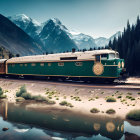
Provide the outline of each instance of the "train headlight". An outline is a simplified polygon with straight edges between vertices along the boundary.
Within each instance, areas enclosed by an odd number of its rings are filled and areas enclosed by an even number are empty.
[[[121,68],[121,63],[119,61],[118,66],[118,68]]]
[[[122,68],[124,68],[124,62],[122,62]]]

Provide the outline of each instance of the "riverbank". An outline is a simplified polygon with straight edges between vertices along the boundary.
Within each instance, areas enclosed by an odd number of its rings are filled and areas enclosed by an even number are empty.
[[[95,88],[89,87],[91,88],[79,87],[75,87],[68,85],[60,85],[53,84],[46,82],[42,82],[36,81],[38,82],[23,80],[14,80],[2,79],[4,80],[0,80],[0,87],[3,89],[4,93],[7,97],[8,102],[16,102],[16,92],[19,91],[20,87],[24,85],[25,85],[26,88],[28,93],[29,93],[33,96],[37,96],[39,95],[49,99],[56,102],[52,105],[47,105],[42,106],[42,104],[36,106],[31,104],[27,106],[34,108],[33,107],[37,108],[43,107],[48,110],[57,109],[64,111],[65,109],[84,114],[91,115],[99,115],[115,117],[120,117],[124,119],[126,115],[130,110],[139,109],[140,109],[140,95],[138,90],[116,89],[105,89]],[[65,106],[66,105],[61,105],[59,104],[63,101],[67,101],[66,102],[71,104],[73,107]],[[109,109],[114,109],[116,113],[114,114],[108,114],[105,112]],[[112,98],[116,99],[116,102],[108,102],[105,100],[109,97],[113,97]],[[95,108],[99,110],[99,112],[94,114],[89,111],[93,108]]]

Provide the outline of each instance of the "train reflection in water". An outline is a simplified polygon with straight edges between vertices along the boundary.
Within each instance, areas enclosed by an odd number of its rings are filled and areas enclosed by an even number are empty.
[[[13,123],[20,124],[26,124],[30,126],[32,126],[28,129],[30,129],[34,126],[39,127],[57,132],[61,132],[61,137],[65,137],[74,138],[78,136],[85,136],[90,138],[90,137],[94,135],[96,136],[99,134],[104,137],[112,139],[120,139],[123,135],[123,128],[124,128],[123,124],[123,120],[122,120],[118,118],[113,119],[106,117],[101,117],[101,118],[97,116],[90,117],[76,114],[71,114],[71,112],[63,111],[56,112],[55,110],[51,111],[49,109],[49,111],[42,109],[31,109],[27,107],[30,104],[11,104],[6,102],[2,102],[1,104],[0,102],[0,113],[3,117],[3,119]],[[46,129],[42,131],[46,132]],[[53,133],[50,135],[53,136]]]

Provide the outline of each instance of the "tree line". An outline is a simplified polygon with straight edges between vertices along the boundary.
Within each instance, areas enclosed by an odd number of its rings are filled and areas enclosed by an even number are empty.
[[[129,20],[127,23],[127,27],[123,29],[125,30],[123,32],[118,38],[114,38],[114,40],[109,42],[107,48],[112,48],[114,50],[118,51],[120,55],[120,59],[121,58],[125,60],[125,65],[127,72],[129,72],[130,75],[140,75],[140,20],[139,15],[135,24],[130,25]]]

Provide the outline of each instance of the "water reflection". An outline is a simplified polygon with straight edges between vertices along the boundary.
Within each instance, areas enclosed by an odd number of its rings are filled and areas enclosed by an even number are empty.
[[[56,139],[60,138],[67,139],[74,139],[78,140],[91,139],[111,139],[116,140],[120,139],[124,137],[124,121],[118,118],[112,119],[111,119],[107,117],[98,117],[92,116],[92,117],[76,114],[71,113],[73,112],[68,112],[67,110],[63,111],[63,110],[58,111],[54,109],[55,110],[48,110],[45,108],[41,109],[35,108],[29,108],[28,105],[30,104],[11,104],[7,102],[1,102],[0,105],[0,114],[2,115],[3,119],[4,120],[5,120],[11,124],[12,124],[11,128],[14,132],[22,134],[26,133],[26,137],[28,134],[28,137],[33,137],[35,132],[39,135],[41,134],[42,135],[38,138],[41,139],[46,139],[46,135],[48,140],[49,139]],[[0,121],[0,123],[4,123],[5,121],[4,122]],[[33,127],[38,127],[36,128]]]

